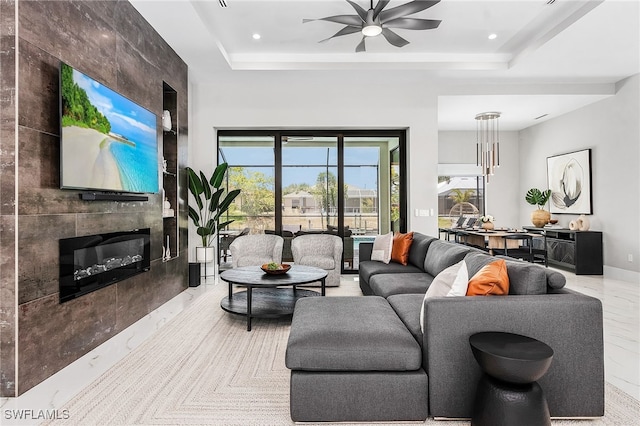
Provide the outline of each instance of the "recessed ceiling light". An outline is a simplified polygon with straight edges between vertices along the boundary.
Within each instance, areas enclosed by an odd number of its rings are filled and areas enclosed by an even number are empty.
[[[497,34],[493,33],[489,35],[488,38],[488,39],[493,40],[497,38]]]
[[[252,36],[254,40],[259,40],[261,37],[261,35],[257,33],[254,33]]]

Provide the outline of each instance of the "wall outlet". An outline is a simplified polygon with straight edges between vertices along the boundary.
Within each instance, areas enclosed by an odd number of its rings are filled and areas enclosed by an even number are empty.
[[[628,262],[633,262],[633,256],[632,254],[628,254]]]

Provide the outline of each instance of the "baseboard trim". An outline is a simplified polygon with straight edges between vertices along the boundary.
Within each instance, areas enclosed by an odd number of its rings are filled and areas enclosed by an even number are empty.
[[[634,283],[640,283],[640,272],[637,272],[609,266],[605,265],[603,268],[604,276],[607,278],[612,279]]]

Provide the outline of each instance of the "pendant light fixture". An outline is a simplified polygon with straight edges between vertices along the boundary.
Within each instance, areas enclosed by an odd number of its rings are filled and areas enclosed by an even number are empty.
[[[477,165],[481,166],[483,175],[486,179],[487,184],[489,181],[489,177],[494,174],[495,169],[500,165],[499,134],[499,124],[500,112],[484,112],[476,115],[477,143]]]

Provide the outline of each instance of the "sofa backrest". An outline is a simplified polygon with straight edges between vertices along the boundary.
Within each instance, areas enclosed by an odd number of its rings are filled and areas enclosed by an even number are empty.
[[[514,295],[527,295],[546,294],[549,288],[553,288],[558,289],[564,287],[566,280],[564,276],[556,271],[550,270],[541,266],[511,258],[502,256],[491,256],[487,254],[475,252],[470,252],[464,258],[468,269],[469,277],[473,276],[485,265],[499,259],[504,259],[507,264],[507,271],[510,283],[509,288],[509,294]]]
[[[467,247],[457,244],[436,239],[429,244],[422,269],[434,277],[440,273],[444,269],[461,261],[469,251]]]
[[[410,248],[409,253],[408,263],[421,269],[425,268],[424,267],[424,263],[427,252],[429,246],[433,241],[437,240],[437,238],[429,236],[416,232],[414,232],[413,236],[413,240]]]

